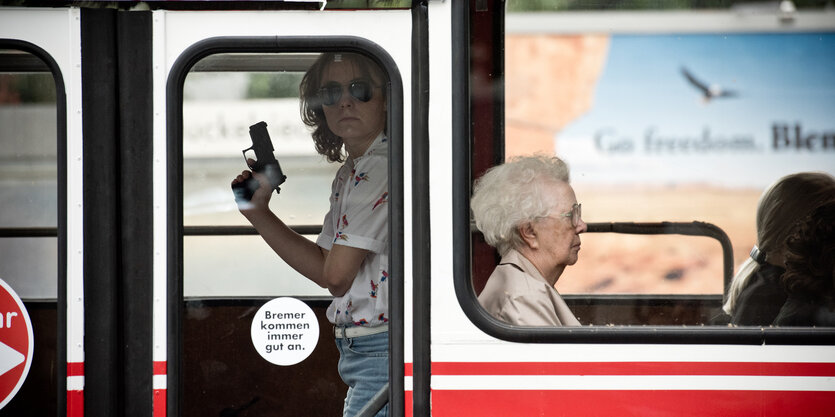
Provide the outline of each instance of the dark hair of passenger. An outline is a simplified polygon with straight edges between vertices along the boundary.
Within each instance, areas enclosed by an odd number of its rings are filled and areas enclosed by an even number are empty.
[[[765,256],[764,261],[782,268],[785,264],[786,241],[795,223],[806,216],[835,195],[835,177],[824,172],[801,172],[784,176],[770,186],[759,199],[756,215],[757,247]],[[733,315],[738,298],[750,279],[759,269],[761,260],[757,261],[749,257],[740,267],[729,286],[723,309],[726,313]]]
[[[810,300],[827,302],[830,306],[835,305],[835,197],[796,223],[793,233],[789,236],[786,242],[786,271],[781,278],[788,293],[804,296]]]
[[[829,174],[817,172],[802,172],[785,176],[773,185],[763,196],[758,207],[756,218],[759,249],[768,255],[773,255],[784,250],[784,244],[791,229],[797,220],[806,216],[835,193],[835,179]]]

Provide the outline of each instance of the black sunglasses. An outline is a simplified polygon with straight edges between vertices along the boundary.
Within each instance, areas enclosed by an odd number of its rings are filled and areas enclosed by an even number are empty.
[[[318,94],[324,105],[329,106],[334,105],[339,101],[342,96],[343,89],[343,85],[336,82],[329,82],[318,90]],[[373,87],[370,82],[363,80],[357,80],[352,82],[347,86],[350,96],[361,102],[366,102],[370,101],[373,95],[372,92]]]

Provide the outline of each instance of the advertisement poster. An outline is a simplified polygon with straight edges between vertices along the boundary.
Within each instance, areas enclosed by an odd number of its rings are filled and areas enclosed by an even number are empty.
[[[572,182],[587,222],[707,222],[722,228],[733,243],[735,268],[746,256],[756,241],[754,217],[759,196],[770,184],[787,174],[803,171],[835,171],[835,33],[712,34],[547,35],[507,37],[507,155],[550,150],[570,164]],[[658,293],[715,294],[723,291],[721,249],[717,241],[707,238],[585,234],[578,264],[567,269],[556,288],[568,293]],[[527,144],[538,135],[547,138],[547,146]],[[532,50],[546,58],[521,55]]]

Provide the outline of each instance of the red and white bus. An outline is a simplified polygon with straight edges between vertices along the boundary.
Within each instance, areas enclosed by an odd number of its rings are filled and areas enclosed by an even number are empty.
[[[730,277],[756,241],[754,217],[758,197],[769,184],[789,172],[835,170],[835,10],[783,1],[778,6],[740,2],[724,8],[634,9],[629,2],[555,2],[554,10],[532,10],[535,4],[505,1],[343,1],[323,2],[133,2],[0,6],[0,277],[20,295],[33,321],[34,356],[22,387],[0,411],[4,415],[115,416],[327,416],[341,413],[345,389],[335,368],[338,356],[324,312],[331,298],[280,261],[238,213],[227,184],[244,167],[240,152],[250,145],[246,126],[265,120],[287,179],[273,205],[297,232],[315,239],[327,208],[328,186],[336,169],[316,155],[298,116],[298,81],[318,53],[333,51],[358,52],[373,58],[389,75],[387,130],[390,140],[390,410],[394,416],[688,415],[711,416],[835,416],[835,328],[734,327],[716,321]],[[556,286],[583,325],[575,328],[514,327],[490,317],[475,299],[498,259],[469,220],[472,180],[512,155],[554,153],[567,161],[588,228],[578,264],[569,268]],[[305,360],[290,366],[271,365],[254,349],[250,331],[257,309],[278,296],[300,299],[318,315],[320,342]],[[734,97],[705,97],[684,75],[735,91]]]

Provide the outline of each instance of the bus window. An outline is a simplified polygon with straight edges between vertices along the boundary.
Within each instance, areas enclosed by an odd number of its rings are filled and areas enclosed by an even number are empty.
[[[592,231],[582,235],[582,248],[579,261],[565,270],[557,284],[557,290],[564,296],[581,323],[599,325],[706,325],[721,316],[721,302],[724,285],[722,245],[717,240],[704,236],[604,233]]]
[[[233,177],[247,168],[242,151],[252,146],[248,127],[264,120],[275,149],[274,153],[288,179],[280,188],[282,192],[271,199],[272,211],[282,214],[288,225],[304,230],[314,240],[328,207],[329,187],[338,166],[329,163],[316,153],[311,143],[310,132],[300,119],[298,85],[306,67],[315,59],[316,54],[288,54],[269,57],[244,54],[211,55],[195,65],[184,85],[183,122],[184,191],[183,200],[184,227],[189,228],[225,226],[213,233],[187,236],[184,248],[185,262],[184,292],[186,297],[208,297],[328,296],[327,292],[308,281],[274,255],[258,235],[238,235],[235,228],[250,225],[239,212],[229,187]],[[266,61],[254,70],[242,71],[233,67],[254,60]]]
[[[55,415],[57,406],[56,391],[58,267],[58,221],[57,110],[55,81],[46,64],[37,56],[18,50],[0,49],[0,205],[0,278],[13,288],[24,302],[31,318],[35,339],[35,355],[25,383],[3,410],[4,415],[34,414]]]
[[[269,208],[297,233],[315,242],[323,227],[323,220],[330,209],[331,192],[340,162],[330,162],[316,151],[309,128],[301,120],[299,90],[302,77],[322,53],[223,53],[209,56],[194,64],[183,86],[183,193],[184,257],[183,379],[189,381],[181,398],[184,415],[222,414],[244,410],[269,410],[288,415],[321,415],[341,413],[347,388],[337,372],[338,353],[327,311],[332,298],[328,290],[319,287],[279,258],[239,211],[230,186],[233,178],[248,168],[242,151],[253,146],[248,127],[261,121],[265,123],[286,181],[280,185],[280,194],[272,194]],[[318,319],[319,342],[308,358],[292,366],[274,366],[252,349],[251,328],[255,314],[265,302],[278,297],[293,297],[306,302]],[[388,87],[384,79],[381,85],[354,83],[340,92],[330,92],[335,99],[367,101]],[[388,139],[378,137],[372,146],[383,150]],[[356,182],[371,180],[356,172]],[[335,52],[334,62],[342,62],[344,55]],[[362,84],[374,89],[362,95]]]
[[[835,130],[822,108],[832,107],[832,96],[808,83],[833,79],[816,68],[822,56],[833,60],[832,34],[787,33],[783,34],[616,34],[562,33],[518,34],[510,24],[507,39],[507,103],[523,103],[507,106],[506,157],[530,151],[524,144],[538,133],[542,138],[533,149],[559,154],[571,164],[574,187],[594,201],[586,210],[588,222],[619,221],[707,221],[727,231],[735,247],[736,265],[742,262],[755,242],[754,216],[758,198],[767,186],[784,175],[800,171],[832,171],[835,145],[826,139]],[[532,82],[522,71],[531,71],[531,62],[542,62],[538,74],[566,74],[560,77],[547,77],[533,83],[541,86],[536,93],[526,93],[524,86]],[[722,282],[716,276],[693,278],[704,282],[704,293],[716,293]],[[553,125],[531,132],[527,127],[535,120],[553,120]],[[606,245],[588,245],[584,258],[595,258]],[[593,266],[579,263],[572,273],[588,277]],[[785,69],[798,76],[776,88],[776,83]],[[545,114],[556,109],[569,108],[561,122]],[[724,87],[723,93],[702,92],[702,85]],[[652,263],[665,262],[662,248],[648,251],[660,257]],[[550,47],[551,56],[524,57]],[[548,66],[571,66],[570,61],[577,67],[558,72]],[[683,279],[679,285],[693,287]],[[625,263],[617,270],[631,269]],[[550,106],[542,102],[547,95]],[[649,287],[645,292],[659,292]]]
[[[502,25],[478,8],[470,11],[472,36],[471,69],[473,120],[493,113],[494,123],[473,123],[472,179],[478,178],[487,168],[518,156],[539,153],[561,157],[569,166],[572,185],[588,226],[577,263],[566,268],[555,286],[585,325],[726,325],[721,308],[729,281],[725,246],[709,238],[677,235],[635,235],[605,232],[608,224],[706,223],[725,233],[732,249],[731,274],[744,262],[757,241],[756,214],[760,195],[782,176],[806,170],[835,175],[835,127],[830,116],[835,110],[835,75],[825,69],[835,61],[835,26],[814,23],[824,10],[803,7],[791,12],[732,2],[727,10],[703,10],[679,4],[676,10],[652,10],[655,6],[612,6],[590,3],[577,4],[508,1]],[[473,227],[472,285],[477,294],[499,258],[494,251],[484,244]],[[484,41],[480,27],[504,28],[502,41]],[[727,17],[719,27],[714,25],[717,12]],[[746,18],[756,15],[769,15],[754,22]]]

